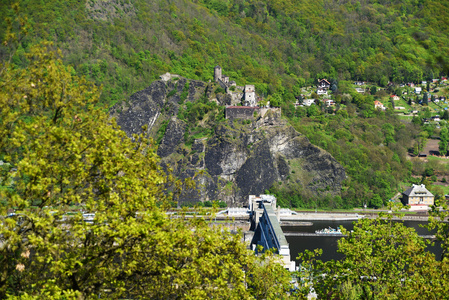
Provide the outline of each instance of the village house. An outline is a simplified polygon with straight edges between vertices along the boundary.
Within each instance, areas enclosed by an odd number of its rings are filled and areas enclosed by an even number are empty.
[[[324,102],[327,107],[332,106],[336,105],[335,104],[335,102],[333,100],[329,99],[324,99]]]
[[[315,99],[306,99],[304,100],[303,101],[303,105],[306,106],[310,106],[315,103]]]
[[[422,90],[422,88],[420,87],[415,87],[414,91],[416,95],[417,94],[420,94]]]
[[[327,95],[328,93],[327,89],[323,88],[318,88],[316,92],[317,92],[318,95]]]
[[[363,93],[366,91],[362,88],[356,88],[355,90],[359,93]]]
[[[375,102],[374,100],[374,108],[377,109],[386,110],[386,109],[382,103],[380,101],[376,100]]]
[[[322,88],[328,90],[330,87],[330,83],[325,79],[318,79],[318,83],[317,87],[320,88]]]
[[[434,204],[434,195],[427,190],[424,184],[418,185],[413,184],[412,186],[403,193],[402,201],[404,205],[410,205],[412,209],[428,209],[428,207]]]
[[[399,96],[395,95],[391,95],[391,98],[395,101],[396,101],[400,100]]]
[[[436,116],[432,116],[432,121],[438,122],[441,121],[440,116],[438,115],[434,115]]]
[[[325,79],[318,79],[318,83],[316,93],[319,95],[326,95],[328,94],[328,90],[330,87],[330,83]]]

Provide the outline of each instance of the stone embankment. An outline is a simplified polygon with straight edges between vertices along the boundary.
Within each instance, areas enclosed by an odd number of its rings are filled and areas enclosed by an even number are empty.
[[[296,215],[281,217],[282,222],[283,221],[291,221],[289,222],[298,221],[308,221],[331,220],[341,221],[345,220],[357,220],[363,218],[363,215],[361,215],[357,213],[328,213],[316,212],[318,213],[312,212],[298,212]]]
[[[344,213],[332,212],[298,212],[296,215],[280,218],[284,221],[311,221],[315,220],[317,221],[321,220],[325,221],[332,220],[356,220],[364,218],[377,218],[380,212],[389,213],[388,211],[378,211],[372,210],[370,211],[363,211],[351,213],[351,212]],[[408,214],[394,213],[393,220],[403,220],[428,221],[428,213],[423,211],[424,212],[418,212],[415,214]]]

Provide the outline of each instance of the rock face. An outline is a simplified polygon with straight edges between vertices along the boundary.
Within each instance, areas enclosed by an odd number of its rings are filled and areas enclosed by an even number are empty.
[[[269,113],[251,122],[246,120],[226,120],[214,125],[214,133],[207,137],[194,140],[190,146],[185,144],[187,123],[176,118],[181,101],[195,102],[203,95],[211,97],[212,84],[199,81],[189,81],[183,78],[152,82],[150,87],[131,96],[129,103],[112,107],[111,114],[117,117],[117,122],[129,136],[140,132],[142,125],[148,125],[148,132],[155,137],[161,133],[161,124],[167,124],[158,151],[164,165],[170,165],[174,174],[180,178],[193,177],[196,182],[196,189],[183,195],[181,201],[194,202],[209,200],[223,200],[230,206],[240,206],[247,203],[248,195],[263,193],[275,183],[288,182],[300,187],[311,195],[325,191],[336,195],[340,193],[342,182],[345,178],[345,172],[342,166],[327,152],[311,144],[306,137],[296,131],[277,115]],[[220,104],[227,96],[217,95]],[[184,100],[180,99],[180,94],[184,91]]]
[[[177,146],[183,142],[184,140],[183,136],[185,131],[185,123],[173,117],[172,120],[168,124],[167,128],[160,145],[159,146],[157,153],[160,157],[164,157],[168,156],[173,153]]]
[[[166,85],[161,81],[156,81],[149,87],[130,96],[129,103],[117,105],[112,108],[112,113],[116,115],[117,124],[121,126],[121,129],[125,131],[128,136],[132,136],[132,134],[137,134],[141,133],[142,126],[147,125],[151,129],[158,118],[166,100]]]

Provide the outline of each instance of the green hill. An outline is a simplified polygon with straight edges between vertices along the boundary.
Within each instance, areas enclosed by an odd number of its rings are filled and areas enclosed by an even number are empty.
[[[389,80],[397,82],[414,81],[447,74],[449,66],[447,55],[449,51],[449,3],[431,0],[397,1],[295,1],[272,0],[267,1],[239,0],[218,1],[214,0],[189,1],[185,0],[162,1],[124,0],[53,0],[49,1],[23,0],[20,4],[20,14],[28,17],[31,26],[28,37],[23,38],[12,60],[18,65],[26,65],[22,53],[32,44],[42,40],[53,40],[62,51],[66,63],[74,66],[76,72],[104,85],[103,102],[109,104],[128,98],[132,93],[147,86],[165,72],[176,73],[191,79],[212,80],[214,66],[220,64],[228,75],[240,84],[254,83],[261,94],[281,93],[286,101],[299,93],[299,87],[312,83],[318,78],[334,78],[340,80],[370,80],[385,85]],[[0,8],[2,35],[6,26],[5,17],[13,17],[12,0],[5,0]],[[1,49],[1,59],[9,58],[10,50]]]

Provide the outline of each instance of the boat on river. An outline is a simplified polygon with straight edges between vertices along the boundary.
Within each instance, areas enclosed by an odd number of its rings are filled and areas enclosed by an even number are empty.
[[[340,228],[338,228],[336,229],[329,226],[329,227],[324,229],[318,230],[315,231],[316,234],[336,235],[342,235]]]

